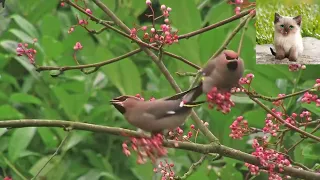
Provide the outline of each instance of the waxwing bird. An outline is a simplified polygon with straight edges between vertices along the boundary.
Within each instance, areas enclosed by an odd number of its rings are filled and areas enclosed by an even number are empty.
[[[231,50],[225,50],[215,58],[210,60],[205,67],[201,69],[202,76],[202,80],[199,85],[194,88],[195,90],[186,95],[195,100],[195,99],[203,93],[207,93],[211,91],[213,87],[217,87],[221,92],[229,92],[233,86],[234,87],[238,86],[239,79],[243,76],[244,66],[243,60],[239,57],[237,53]]]
[[[148,132],[157,133],[161,132],[166,129],[173,129],[183,124],[189,115],[192,108],[201,104],[205,101],[197,102],[193,102],[194,99],[191,99],[195,96],[185,96],[189,93],[191,93],[198,88],[198,86],[189,90],[175,95],[170,97],[167,97],[151,101],[143,101],[137,97],[124,95],[113,99],[110,101],[119,112],[123,114],[126,120],[131,124],[143,130]]]
[[[215,58],[209,61],[207,65],[202,69],[203,78],[202,83],[202,88],[203,92],[207,93],[210,92],[213,87],[216,87],[222,91],[230,91],[232,87],[238,86],[238,82],[239,80],[243,75],[244,69],[244,65],[243,60],[239,57],[237,53],[231,50],[224,50],[222,53]]]

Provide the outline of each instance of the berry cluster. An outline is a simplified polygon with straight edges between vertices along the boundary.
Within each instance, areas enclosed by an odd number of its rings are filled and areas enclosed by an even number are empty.
[[[272,115],[271,114],[267,114],[267,116],[265,120],[265,125],[262,130],[263,130],[264,133],[269,133],[273,136],[277,136],[277,132],[279,129],[280,124],[278,122],[277,124],[277,119]],[[271,110],[280,117],[282,116],[282,112],[278,112],[274,109]]]
[[[254,79],[254,74],[250,73],[248,74],[244,77],[240,78],[239,83],[239,84],[244,85],[246,84],[249,85],[251,84],[253,77]]]
[[[287,67],[289,67],[289,71],[295,72],[293,71],[299,71],[301,68],[302,70],[306,69],[306,66],[305,65],[297,64],[291,64]]]
[[[83,47],[80,42],[76,42],[75,46],[72,48],[75,50],[81,50]]]
[[[174,172],[172,169],[174,166],[174,164],[172,163],[168,163],[166,159],[164,165],[162,161],[161,160],[159,164],[156,169],[155,167],[153,170],[156,173],[161,173],[162,177],[161,176],[161,180],[173,180],[174,178],[175,173]]]
[[[190,131],[188,131],[186,135],[184,135],[184,131],[179,127],[178,127],[174,130],[172,130],[168,132],[170,139],[173,139],[177,141],[190,141],[190,138],[193,137],[194,134],[196,134],[196,138],[199,131],[199,129],[196,130],[194,125],[192,124],[190,127]],[[207,122],[202,121],[202,122],[207,128],[209,125],[209,123]]]
[[[291,165],[290,161],[286,158],[283,154],[279,153],[272,149],[268,149],[265,147],[266,141],[265,143],[266,137],[264,137],[263,140],[263,145],[260,145],[257,139],[254,139],[253,142],[252,147],[256,150],[251,154],[255,156],[259,159],[260,163],[267,171],[269,175],[269,180],[282,180],[281,176],[275,172],[275,168],[278,167],[280,172],[284,171],[283,170],[283,167],[290,167]],[[252,175],[257,175],[259,174],[259,170],[260,168],[258,166],[247,163],[245,163],[245,166],[247,166]],[[288,178],[290,177],[285,177]]]
[[[77,17],[78,24],[74,25],[73,25],[69,28],[68,33],[69,34],[73,32],[74,32],[76,26],[80,26],[86,28],[86,27],[89,23],[89,17],[86,19],[80,19]],[[92,15],[92,13],[91,9],[87,8],[87,7],[84,7],[83,9],[87,14]],[[63,3],[62,1],[60,4],[61,7],[64,7],[65,5],[64,1]],[[84,1],[85,6],[86,6],[86,4]]]
[[[236,15],[240,14],[241,8],[239,5],[241,5],[243,2],[243,0],[235,0],[234,4],[237,5],[234,10]]]
[[[229,113],[231,111],[231,107],[235,106],[235,104],[231,99],[231,93],[229,92],[222,92],[217,89],[217,87],[213,87],[211,91],[207,93],[207,99],[209,108],[211,109],[215,107],[217,111],[220,111],[225,114]]]
[[[312,102],[315,102],[316,104],[316,106],[320,106],[320,98],[317,97],[319,96],[309,93],[310,92],[306,92],[305,94],[304,92],[303,98],[302,96],[301,102],[309,104]]]
[[[28,46],[29,46],[26,42],[25,44],[19,43],[17,48],[16,49],[17,56],[21,56],[25,55],[30,60],[28,61],[32,64],[35,64],[35,56],[37,52],[34,48],[29,48],[28,50]],[[34,38],[32,46],[33,45],[34,47],[34,45],[37,41],[37,39],[35,39]]]
[[[178,42],[178,38],[177,31],[173,32],[170,23],[169,17],[170,13],[173,10],[169,7],[164,6],[166,5],[161,5],[161,7],[162,15],[158,17],[154,17],[154,11],[152,7],[151,2],[150,0],[147,0],[146,3],[153,13],[152,15],[148,15],[148,17],[152,17],[153,21],[153,22],[158,19],[163,17],[164,19],[164,24],[161,24],[159,30],[157,30],[154,23],[153,24],[152,26],[143,26],[139,28],[133,27],[130,32],[130,36],[133,38],[137,38],[138,34],[139,30],[143,32],[143,40],[144,40],[149,43],[155,43],[163,45],[170,45]],[[149,28],[150,30],[147,29]]]
[[[273,105],[277,106],[281,106],[283,103],[283,99],[279,100],[275,101],[274,100]],[[276,97],[280,98],[285,96],[285,94],[278,94],[278,96]]]
[[[243,116],[240,116],[236,118],[236,119],[229,127],[231,130],[231,132],[229,136],[234,139],[242,139],[243,136],[247,134],[250,130],[249,129],[247,120],[244,120]]]
[[[161,134],[157,134],[149,138],[142,138],[144,137],[139,138],[131,137],[130,139],[131,149],[137,153],[138,155],[137,162],[138,164],[142,164],[146,163],[147,159],[150,158],[154,163],[157,158],[167,155],[167,150],[163,145],[163,137]],[[131,151],[129,149],[128,142],[124,142],[122,145],[123,152],[126,156],[130,156],[131,155]]]

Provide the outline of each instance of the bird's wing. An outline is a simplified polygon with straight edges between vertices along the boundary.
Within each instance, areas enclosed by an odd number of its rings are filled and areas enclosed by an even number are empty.
[[[206,66],[204,68],[203,66],[202,73],[204,76],[209,76],[214,70],[216,65],[215,64],[216,58],[211,60],[210,60]]]
[[[178,100],[168,100],[170,101],[157,100],[157,102],[153,101],[149,101],[153,103],[146,103],[145,106],[147,106],[147,109],[143,115],[143,116],[158,120],[159,119],[170,116],[178,115],[178,114],[187,112],[190,108],[194,107],[194,105],[190,105],[190,107],[184,106],[181,107],[180,104],[181,102]]]
[[[199,85],[194,87],[190,89],[174,95],[169,97],[163,98],[164,101],[171,100],[177,100],[181,99],[181,101],[183,96],[184,98],[184,96],[192,91],[193,91],[199,88],[201,86],[199,83]]]

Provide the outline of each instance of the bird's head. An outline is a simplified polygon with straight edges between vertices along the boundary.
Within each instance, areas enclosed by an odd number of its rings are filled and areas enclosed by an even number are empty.
[[[123,114],[127,111],[125,110],[132,107],[137,103],[135,102],[142,101],[138,98],[133,96],[122,95],[124,96],[120,96],[115,98],[111,100],[110,99],[110,103],[121,113]]]
[[[224,52],[223,50],[222,56],[223,54],[226,64],[226,65],[229,71],[234,71],[238,69],[239,65],[240,62],[241,64],[241,61],[238,55],[239,54],[231,50],[225,50]]]

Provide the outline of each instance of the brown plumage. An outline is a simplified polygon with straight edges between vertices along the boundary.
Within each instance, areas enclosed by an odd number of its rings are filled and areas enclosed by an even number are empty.
[[[224,91],[230,91],[232,87],[238,86],[238,82],[239,80],[243,75],[244,68],[244,64],[242,60],[238,55],[237,53],[231,50],[224,50],[222,53],[212,60],[209,61],[207,65],[202,69],[203,77],[202,85],[202,89],[204,93],[208,93],[213,87],[217,87],[219,90]]]
[[[190,98],[185,95],[195,90],[197,87],[184,92],[177,94],[173,96],[155,100],[153,101],[143,101],[136,97],[132,96],[121,96],[114,99],[110,101],[118,111],[122,113],[127,121],[131,124],[145,131],[156,133],[160,132],[165,129],[173,129],[183,124],[190,113],[192,108],[204,102],[193,102],[194,99]]]
[[[243,75],[244,68],[244,64],[242,60],[237,53],[231,50],[225,50],[215,58],[209,61],[207,65],[201,70],[203,76],[202,80],[193,93],[189,93],[188,96],[192,96],[193,99],[195,99],[203,93],[207,93],[211,91],[213,87],[217,87],[220,91],[225,92],[230,91],[232,87],[238,86],[238,81]]]
[[[213,87],[217,87],[220,91],[230,91],[231,88],[237,86],[240,78],[242,77],[244,69],[243,61],[238,56],[236,52],[229,50],[225,50],[218,56],[212,60],[210,60],[206,66],[202,69],[203,79],[199,85],[187,91],[177,94],[173,96],[155,100],[153,101],[141,101],[140,99],[133,96],[120,96],[110,101],[120,113],[124,114],[127,121],[131,124],[143,130],[156,133],[156,132],[160,132],[165,129],[172,129],[177,127],[184,123],[184,122],[189,115],[192,108],[203,103],[204,102],[194,102],[201,94],[210,92]]]

